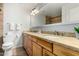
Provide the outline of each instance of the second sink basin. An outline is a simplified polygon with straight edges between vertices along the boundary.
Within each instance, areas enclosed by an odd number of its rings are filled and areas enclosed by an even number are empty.
[[[42,34],[45,38],[52,39],[58,39],[61,38],[56,35],[46,34]]]

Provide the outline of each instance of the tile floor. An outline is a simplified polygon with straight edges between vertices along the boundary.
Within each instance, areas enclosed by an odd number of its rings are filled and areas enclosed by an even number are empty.
[[[27,54],[24,48],[22,47],[18,47],[20,48],[16,48],[16,55],[14,56],[27,56]]]

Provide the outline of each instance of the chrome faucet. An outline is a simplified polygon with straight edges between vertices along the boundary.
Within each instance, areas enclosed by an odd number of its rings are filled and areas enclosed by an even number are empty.
[[[39,28],[38,33],[42,33],[41,28],[40,30]]]
[[[59,32],[55,31],[55,35],[58,35],[58,33]]]

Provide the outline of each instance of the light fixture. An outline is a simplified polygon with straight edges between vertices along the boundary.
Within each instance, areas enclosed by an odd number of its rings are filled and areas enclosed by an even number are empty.
[[[39,13],[39,10],[38,9],[34,9],[33,11],[32,9],[31,15],[35,15]]]
[[[42,7],[43,7],[48,3],[39,3],[32,9],[31,14],[31,15],[35,15],[39,13],[40,9],[42,9]]]

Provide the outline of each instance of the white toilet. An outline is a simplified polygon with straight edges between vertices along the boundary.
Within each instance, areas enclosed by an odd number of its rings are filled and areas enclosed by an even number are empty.
[[[12,56],[13,54],[13,46],[14,48],[13,43],[5,43],[7,44],[3,44],[4,56]]]
[[[2,47],[4,51],[4,56],[12,56],[16,54],[16,49],[15,49],[18,43],[20,42],[18,41],[22,35],[22,32],[20,30],[21,30],[21,25],[20,24],[17,24],[17,27],[15,26],[15,24],[10,24],[10,28],[6,36],[5,36],[5,38],[3,38],[3,45]],[[18,41],[18,42],[17,41]]]
[[[16,36],[16,32],[12,31],[8,32],[8,33],[4,39],[3,42],[4,42],[2,47],[4,51],[4,55],[7,56],[12,56],[13,54],[13,48],[15,48],[16,44],[15,45]]]

